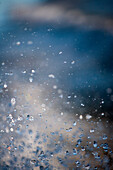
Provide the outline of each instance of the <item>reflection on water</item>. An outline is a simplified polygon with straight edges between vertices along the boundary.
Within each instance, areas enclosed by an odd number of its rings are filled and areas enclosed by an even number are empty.
[[[1,1],[0,6],[0,80],[0,165],[0,169],[78,169],[113,169],[112,160],[112,151],[113,147],[112,142],[112,126],[113,111],[112,109],[113,95],[112,91],[113,87],[113,71],[112,67],[113,63],[112,51],[113,37],[112,29],[113,23],[111,6],[106,0],[102,3],[87,1],[82,2],[80,1],[49,1],[44,2],[34,0],[16,2],[12,0],[10,3],[7,1]]]

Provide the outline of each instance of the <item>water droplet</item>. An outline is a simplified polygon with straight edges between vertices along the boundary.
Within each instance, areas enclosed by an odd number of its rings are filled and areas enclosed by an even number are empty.
[[[82,114],[81,116],[80,114],[79,119],[81,119],[82,121],[83,118]]]
[[[61,112],[62,117],[63,116],[63,112]]]
[[[77,155],[77,150],[75,149],[73,149],[73,155]]]
[[[54,78],[56,77],[52,74],[48,75],[49,78]]]
[[[103,104],[104,104],[104,101],[100,102]]]
[[[60,51],[59,54],[60,56],[62,53],[62,51]]]
[[[103,149],[107,151],[108,149],[108,144],[106,143],[103,144]]]
[[[93,117],[91,115],[87,114],[86,117],[87,120],[91,119]]]
[[[2,65],[3,66],[6,64],[3,62]]]
[[[85,151],[85,149],[82,145],[81,150],[84,151]]]
[[[33,116],[30,116],[29,120],[32,121],[34,120]]]
[[[106,140],[107,139],[107,135],[104,135],[103,138],[103,140]]]
[[[6,127],[6,133],[9,133],[9,129],[10,128]]]
[[[98,142],[94,141],[93,146],[96,147],[97,147],[97,143]]]
[[[78,145],[80,145],[82,141],[81,139],[78,139],[77,142]]]
[[[72,97],[69,95],[68,98],[69,99]]]
[[[35,70],[32,70],[32,73],[35,73]]]
[[[29,79],[30,83],[34,82],[33,81],[33,78],[31,76]]]
[[[76,161],[75,163],[78,168],[80,165],[80,161]]]
[[[86,170],[89,170],[90,169],[90,165],[88,163],[85,167]]]
[[[7,88],[7,84],[4,84],[4,88]]]
[[[31,164],[35,164],[36,162],[36,160],[31,160],[30,162]]]
[[[19,41],[15,43],[17,44],[16,45],[18,46],[22,43]]]
[[[30,136],[32,134],[32,130],[30,128],[29,132]]]
[[[11,104],[14,106],[16,103],[16,99],[15,98],[11,98]]]
[[[75,61],[72,61],[71,64],[75,64]]]
[[[26,74],[26,70],[25,70],[21,72],[24,74]]]
[[[67,132],[73,131],[72,130],[71,126],[69,129],[66,129]]]
[[[74,121],[73,126],[76,126],[76,122],[75,123]]]
[[[10,128],[10,131],[13,132],[13,128]]]
[[[90,133],[94,133],[94,129],[92,129],[91,128]]]
[[[57,89],[57,86],[55,85],[54,84],[53,89]]]

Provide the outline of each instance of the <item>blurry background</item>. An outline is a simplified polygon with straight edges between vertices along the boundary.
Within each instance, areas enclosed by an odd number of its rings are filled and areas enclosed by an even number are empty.
[[[104,139],[111,144],[109,150],[110,156],[101,161],[100,166],[109,168],[112,164],[112,150],[112,135],[113,103],[113,0],[94,1],[88,0],[9,0],[0,0],[0,107],[0,131],[0,138],[2,145],[0,146],[1,152],[1,168],[3,168],[3,161],[2,158],[8,148],[9,158],[13,155],[10,151],[13,144],[12,134],[14,130],[13,138],[14,136],[20,143],[20,133],[23,137],[22,139],[25,144],[25,149],[28,141],[32,142],[31,149],[36,149],[36,142],[34,142],[34,138],[37,127],[41,134],[46,129],[45,124],[45,119],[42,124],[37,118],[37,114],[41,116],[41,111],[40,107],[45,108],[44,101],[48,108],[48,112],[49,116],[47,117],[48,123],[47,127],[49,127],[46,136],[48,139],[48,134],[52,128],[57,130],[58,126],[61,130],[63,125],[64,130],[64,120],[59,123],[55,123],[60,113],[66,112],[65,118],[66,124],[69,129],[72,125],[76,114],[78,117],[78,123],[75,131],[81,131],[77,134],[81,138],[83,129],[84,129],[85,141],[84,147],[87,147],[87,140],[90,140],[89,133],[89,129],[92,130],[92,121],[95,128],[97,127],[94,137],[91,137],[91,142],[97,140],[101,143],[103,139],[101,135],[106,135],[108,137]],[[30,116],[26,117],[27,112],[34,116],[34,124],[31,124],[30,138],[27,130],[23,131]],[[10,126],[9,119],[12,119],[10,114],[14,115],[14,122],[12,123],[22,120],[23,132],[18,131],[18,123]],[[79,124],[79,120],[82,120],[82,115],[84,118],[88,114],[93,118],[87,123],[86,118],[83,124]],[[65,137],[64,136],[64,140],[69,139],[69,144],[65,146],[68,147],[73,148],[73,137]],[[103,146],[106,156],[108,152],[108,145]],[[31,150],[26,157],[26,150],[21,153],[27,158],[30,156]],[[16,105],[14,100],[11,104],[11,96],[16,98]],[[88,149],[92,155],[93,150],[93,146]],[[6,126],[15,128],[13,129],[6,130]],[[98,159],[98,154],[94,152],[93,155]],[[90,156],[85,156],[86,159],[90,160]],[[66,132],[58,131],[63,134],[65,136]],[[20,151],[16,153],[19,158]],[[22,117],[16,118],[16,114],[20,116]],[[33,156],[32,161],[36,158],[33,154]],[[4,164],[7,164],[7,156],[5,162]],[[49,138],[52,142],[51,134]],[[41,146],[45,146],[44,141]],[[31,168],[32,164],[26,168]],[[10,166],[13,164],[10,160]],[[25,167],[29,164],[26,162]],[[78,162],[75,167],[79,166]],[[102,145],[99,145],[101,150]],[[61,151],[54,151],[58,153]],[[34,106],[34,100],[36,105]],[[95,163],[93,159],[93,164]]]
[[[8,62],[14,60],[20,60],[20,64],[25,57],[30,60],[34,57],[32,61],[35,66],[36,61],[40,60],[44,63],[44,67],[40,68],[39,80],[44,82],[46,78],[46,74],[52,73],[56,74],[57,78],[57,82],[63,88],[70,93],[75,92],[79,94],[82,98],[85,97],[85,101],[90,107],[94,106],[94,102],[87,97],[90,96],[93,98],[97,97],[96,101],[97,99],[105,101],[103,106],[101,106],[101,110],[108,111],[110,116],[112,113],[112,107],[113,97],[112,93],[113,79],[113,71],[112,67],[113,63],[113,9],[113,1],[111,0],[98,1],[94,1],[84,0],[85,1],[77,0],[78,1],[72,0],[63,1],[47,0],[43,1],[37,0],[21,0],[23,1],[11,0],[9,4],[9,2],[5,0],[0,0],[0,29],[1,33],[0,48],[0,59],[2,63],[6,58]],[[100,109],[100,102],[97,108]],[[22,44],[23,45],[19,45],[18,42]],[[20,70],[23,65],[21,65]],[[86,97],[88,98],[86,101]]]

